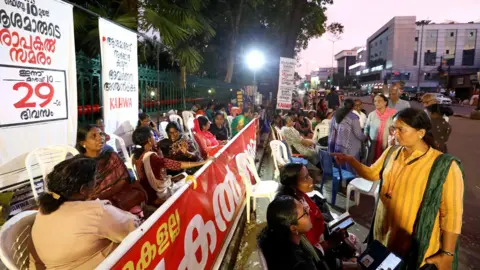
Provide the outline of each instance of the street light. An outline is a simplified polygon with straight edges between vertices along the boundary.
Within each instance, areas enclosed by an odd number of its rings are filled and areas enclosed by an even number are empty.
[[[247,59],[246,57],[248,67],[253,71],[254,79],[254,83],[256,86],[256,71],[258,70],[264,65],[265,61],[263,53],[257,50],[253,50],[247,55]]]

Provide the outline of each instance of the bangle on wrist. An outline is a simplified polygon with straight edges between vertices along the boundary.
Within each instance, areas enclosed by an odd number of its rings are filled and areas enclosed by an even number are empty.
[[[448,251],[441,249],[443,250],[440,250],[441,253],[446,255],[449,256],[454,257],[454,254]]]

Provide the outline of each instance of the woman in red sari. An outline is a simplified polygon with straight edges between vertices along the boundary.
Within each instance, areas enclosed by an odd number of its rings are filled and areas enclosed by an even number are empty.
[[[205,116],[201,116],[194,120],[194,126],[193,130],[195,139],[199,146],[203,158],[205,159],[209,156],[212,156],[223,146],[209,130],[210,128],[210,122]]]

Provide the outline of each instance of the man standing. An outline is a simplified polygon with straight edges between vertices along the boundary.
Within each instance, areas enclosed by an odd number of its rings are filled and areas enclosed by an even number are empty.
[[[400,99],[400,95],[402,91],[400,83],[396,82],[394,83],[393,83],[389,93],[389,97],[390,101],[388,105],[391,108],[395,109],[396,111],[400,111],[407,108],[410,108],[410,104],[408,101]]]
[[[360,99],[356,99],[355,102],[353,113],[355,113],[358,117],[359,115],[360,126],[363,130],[367,117],[366,115],[362,110],[362,102]]]
[[[328,104],[328,108],[331,109],[336,110],[340,105],[340,99],[339,95],[336,92],[334,88],[332,88],[330,92],[326,97],[326,99]]]

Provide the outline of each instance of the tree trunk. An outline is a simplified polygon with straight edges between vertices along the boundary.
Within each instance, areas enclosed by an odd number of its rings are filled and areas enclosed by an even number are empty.
[[[181,67],[180,65],[180,85],[182,89],[186,89],[186,77],[187,75],[186,66],[182,65]]]
[[[229,53],[227,61],[227,71],[224,82],[231,83],[234,67],[235,62],[236,50],[237,39],[239,32],[239,27],[243,10],[244,2],[246,0],[240,0],[237,7],[237,11],[235,15],[235,19],[233,21],[233,16],[230,17],[231,21],[232,31],[232,35],[230,39],[229,49]]]
[[[299,32],[301,28],[301,22],[307,2],[307,0],[294,0],[292,5],[290,17],[286,23],[286,27],[287,31],[284,37],[284,42],[282,48],[282,57],[294,58],[295,52],[295,48],[297,43],[297,39]]]

